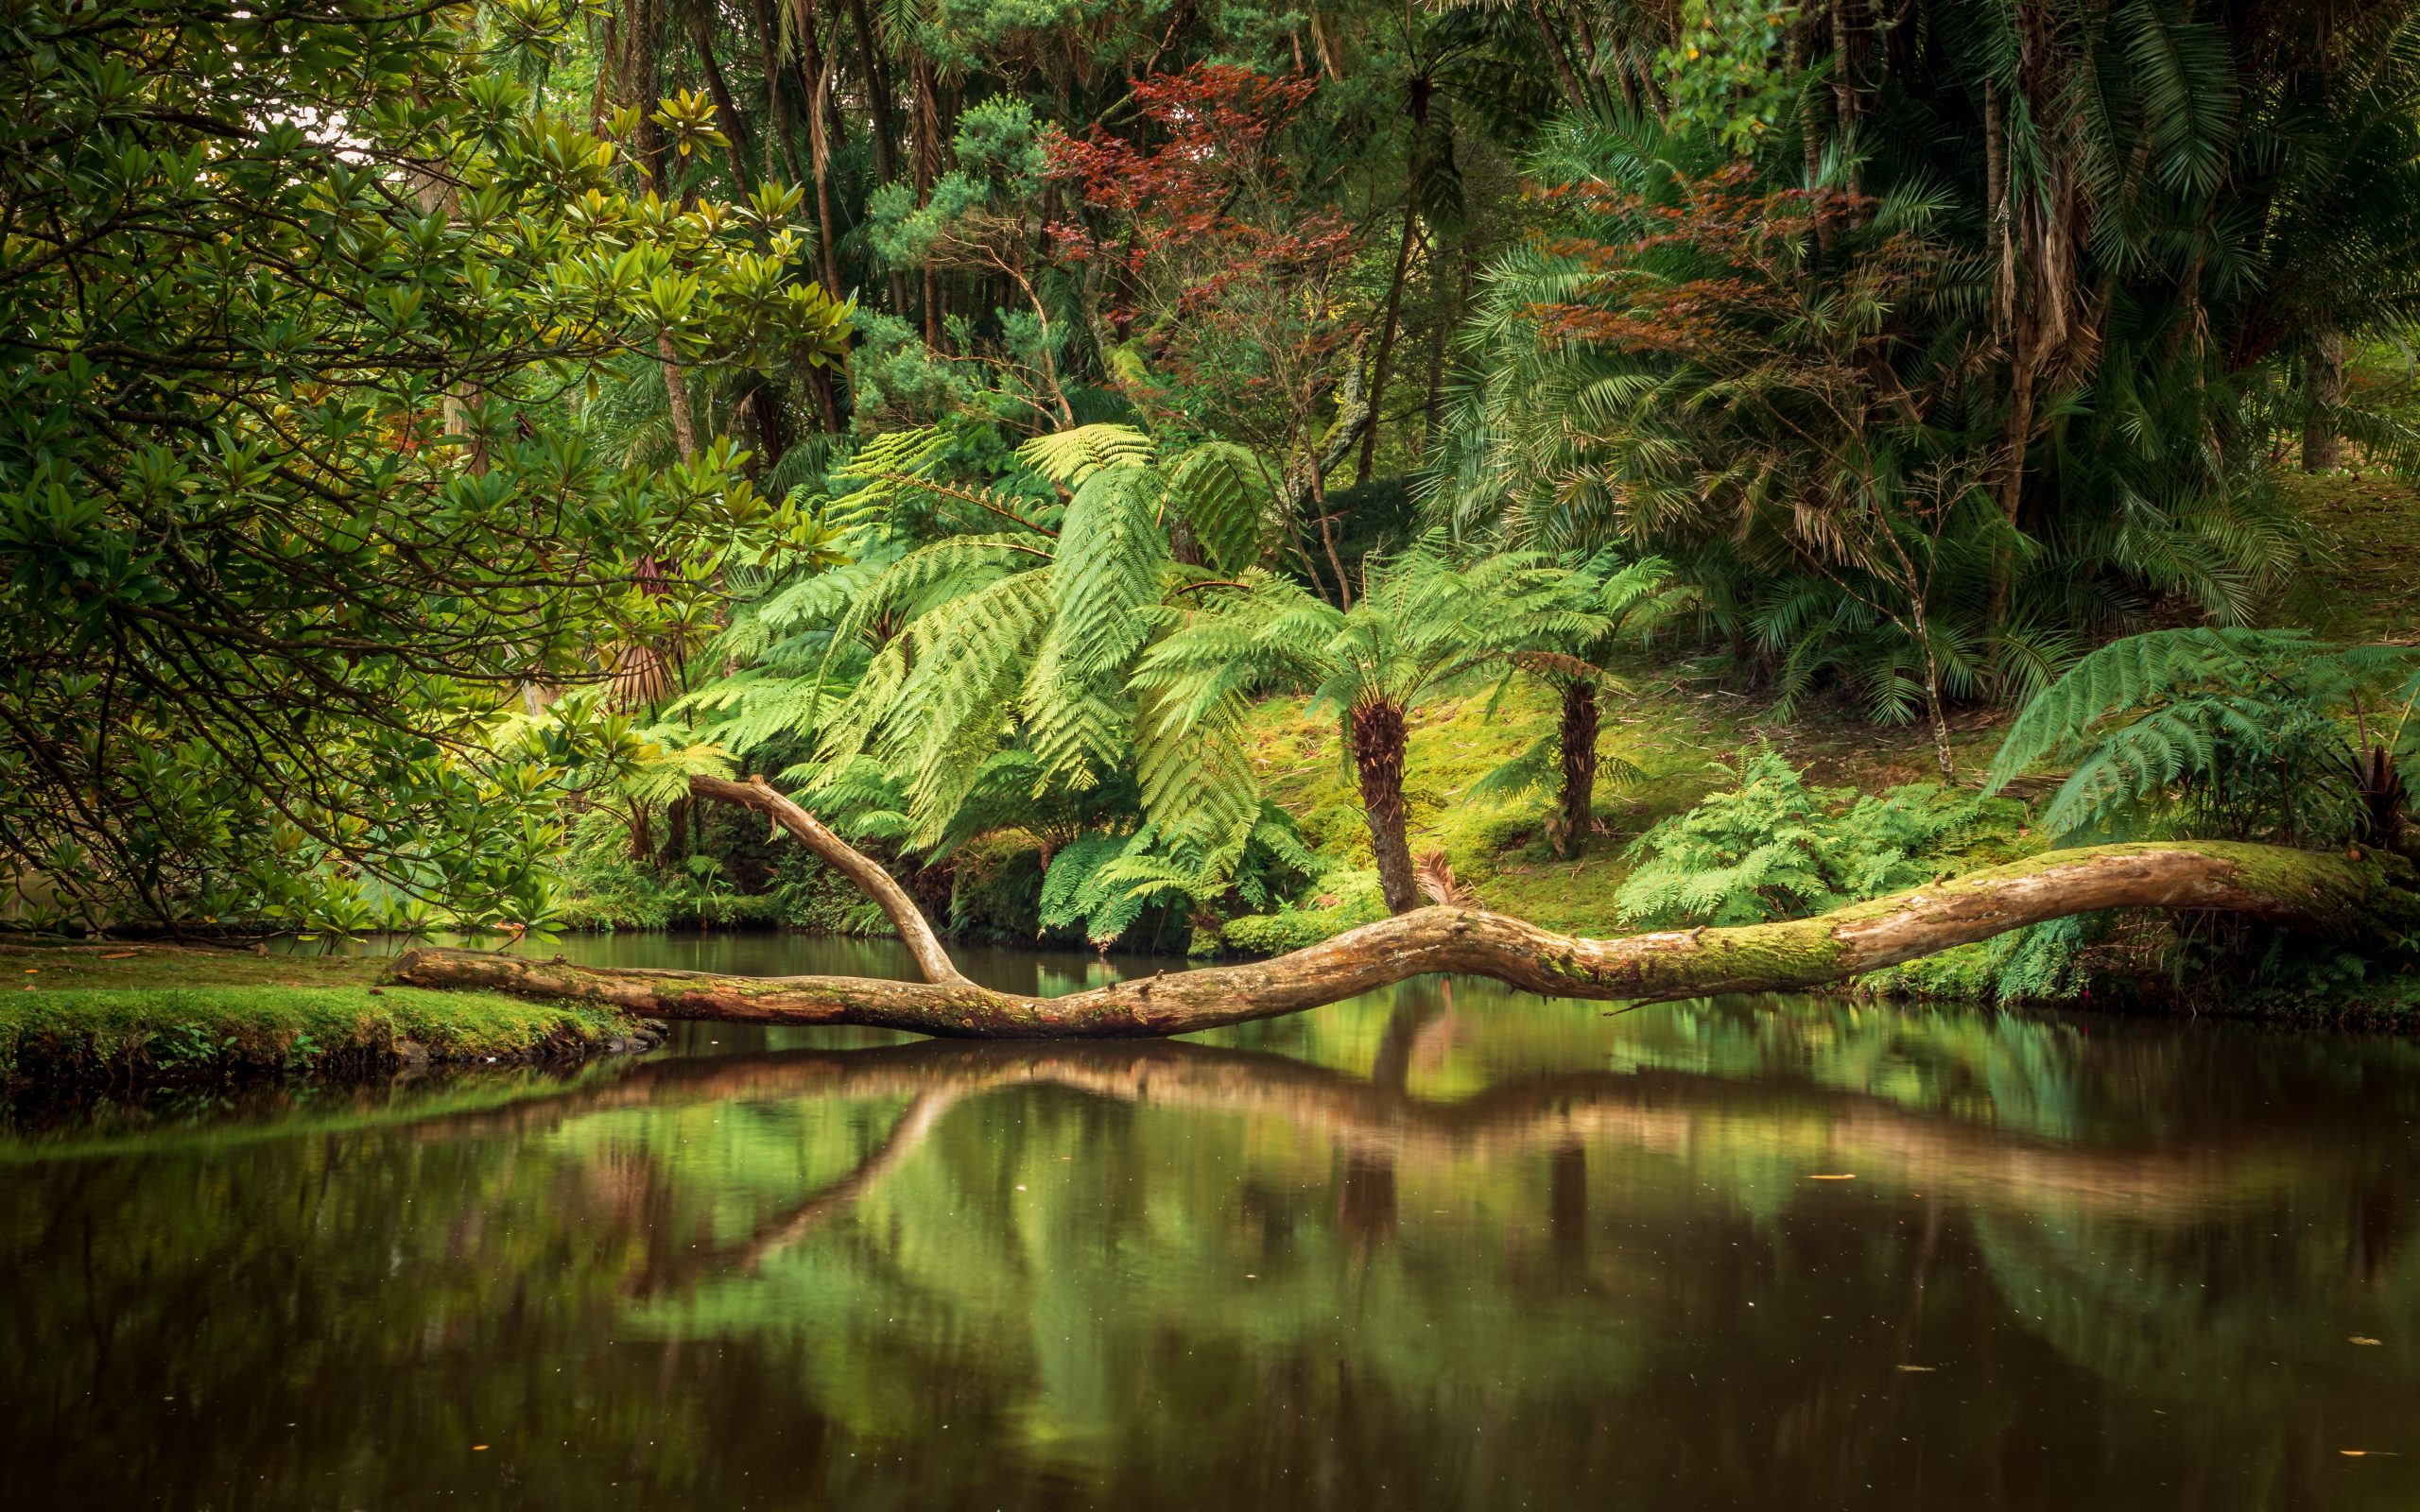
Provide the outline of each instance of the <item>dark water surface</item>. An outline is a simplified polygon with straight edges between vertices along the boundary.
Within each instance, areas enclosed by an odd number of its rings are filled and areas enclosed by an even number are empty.
[[[1297,1018],[1162,1045],[1000,1048],[690,1025],[668,1055],[560,1075],[520,1071],[377,1088],[297,1088],[116,1105],[19,1104],[0,1136],[0,1505],[31,1508],[2407,1508],[2420,1505],[2420,1047],[2386,1039],[1746,999],[1622,1012],[1431,981]],[[766,971],[880,968],[883,949],[769,936],[618,937],[565,952]],[[972,964],[1001,986],[1075,988],[1098,965],[1005,953]]]

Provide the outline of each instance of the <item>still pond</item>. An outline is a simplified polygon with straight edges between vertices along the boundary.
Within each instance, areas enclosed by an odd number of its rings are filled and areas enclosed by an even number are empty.
[[[864,1033],[683,1025],[664,1053],[557,1073],[507,1068],[409,1081],[16,1102],[0,1136],[0,1504],[32,1509],[502,1508],[1162,1509],[1172,1508],[2409,1508],[2420,1499],[2420,1044],[2381,1037],[1760,998],[1616,1011],[1429,980],[1290,1019],[1155,1045],[977,1047]],[[562,946],[589,959],[749,971],[901,972],[894,948],[782,936],[615,936]],[[994,985],[1058,992],[1138,963],[994,952],[967,964]]]

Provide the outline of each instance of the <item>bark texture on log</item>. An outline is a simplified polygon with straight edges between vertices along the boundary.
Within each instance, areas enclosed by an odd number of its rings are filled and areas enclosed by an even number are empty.
[[[915,960],[927,984],[969,987],[913,899],[880,864],[854,849],[793,800],[755,776],[743,782],[703,776],[690,778],[691,794],[752,808],[768,815],[778,828],[801,841],[881,907]]]
[[[2116,908],[2206,910],[2325,926],[2368,917],[2386,885],[2379,868],[2363,861],[2266,845],[2200,842],[2114,845],[2056,852],[1803,919],[1742,927],[1655,932],[1609,940],[1569,936],[1484,910],[1423,907],[1267,961],[1153,975],[1048,1000],[992,989],[964,979],[898,884],[769,786],[700,780],[696,792],[761,807],[855,879],[851,857],[931,979],[924,983],[821,976],[753,978],[659,970],[607,970],[461,950],[418,949],[398,961],[392,979],[417,987],[481,988],[599,1003],[660,1018],[799,1025],[864,1025],[962,1039],[1154,1038],[1299,1012],[1428,973],[1479,975],[1548,996],[1650,1003],[1731,992],[1783,991],[1817,988],[2048,919]]]

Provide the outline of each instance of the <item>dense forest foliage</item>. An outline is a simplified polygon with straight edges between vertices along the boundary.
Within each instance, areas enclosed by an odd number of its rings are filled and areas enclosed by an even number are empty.
[[[1622,852],[1619,919],[1681,924],[1795,913],[2066,836],[2183,833],[2395,850],[2419,748],[2412,652],[2296,629],[2289,613],[2331,546],[2280,478],[2420,464],[2394,375],[2420,304],[2420,6],[2039,0],[1195,6],[1191,0],[0,0],[0,828],[14,922],[40,927],[531,928],[756,918],[850,931],[879,918],[813,860],[688,799],[689,776],[763,773],[883,859],[959,933],[1268,951],[1470,889],[1404,777],[1417,721],[1444,704],[1528,719],[1524,736],[1447,795],[1544,860]],[[1708,807],[1624,831],[1608,803],[1646,775],[1602,737],[1677,656],[1774,729],[1810,718],[1919,730],[1935,782],[1852,802],[1765,748],[1739,754]],[[1320,720],[1336,802],[1288,802],[1271,777],[1270,719]],[[1959,720],[2023,710],[1996,764],[1960,749]],[[1994,958],[2003,985],[2062,981],[2032,942]]]

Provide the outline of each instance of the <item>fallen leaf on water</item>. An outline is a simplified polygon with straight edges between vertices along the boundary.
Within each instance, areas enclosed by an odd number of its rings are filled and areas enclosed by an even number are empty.
[[[477,1444],[471,1447],[474,1452],[478,1452],[487,1450],[490,1446],[483,1444]]]
[[[1853,1173],[1845,1174],[1812,1174],[1806,1178],[1816,1180],[1849,1180],[1857,1178]]]
[[[2348,1342],[2358,1346],[2378,1346],[2383,1342],[2377,1338],[2357,1334],[2349,1337]]]
[[[1931,1373],[1935,1371],[1936,1367],[1918,1365],[1902,1364],[1895,1366],[1896,1371],[1907,1373]]]

